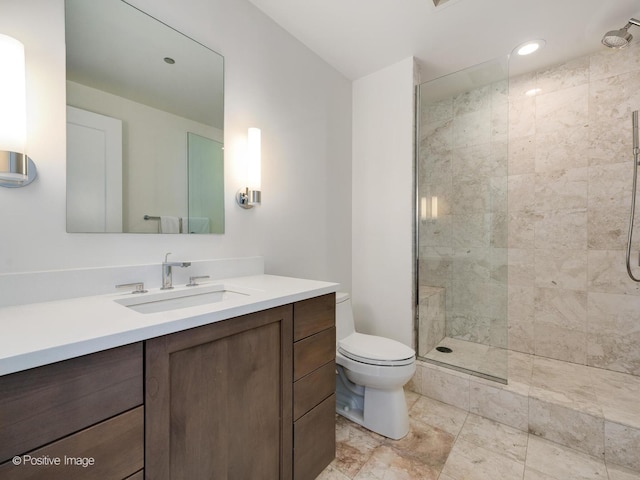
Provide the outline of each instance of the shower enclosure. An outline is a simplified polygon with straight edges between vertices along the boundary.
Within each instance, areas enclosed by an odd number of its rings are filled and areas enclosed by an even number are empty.
[[[504,57],[421,84],[417,91],[416,172],[416,201],[417,307],[416,312],[417,354],[420,359],[451,367],[465,372],[506,383],[507,375],[507,229],[508,97],[508,58]]]

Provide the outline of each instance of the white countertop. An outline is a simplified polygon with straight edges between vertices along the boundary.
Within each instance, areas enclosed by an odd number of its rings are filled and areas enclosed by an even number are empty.
[[[133,298],[132,293],[91,296],[0,308],[0,375],[7,374],[179,331],[291,303],[336,291],[339,284],[270,275],[254,275],[216,280],[209,283],[248,291],[249,295],[235,297],[221,302],[154,313],[140,313],[115,301]],[[187,291],[194,292],[199,288],[206,288],[208,284],[204,283],[199,287],[176,286],[171,292]],[[160,289],[150,289],[148,294],[140,294],[135,297],[158,293]]]

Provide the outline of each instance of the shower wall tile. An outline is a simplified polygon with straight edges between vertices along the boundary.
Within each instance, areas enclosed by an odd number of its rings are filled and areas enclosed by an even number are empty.
[[[435,153],[440,153],[449,151],[453,144],[453,137],[454,131],[453,120],[446,120],[439,122],[433,122],[422,124],[420,128],[420,151],[427,155]]]
[[[526,249],[510,248],[508,251],[508,285],[525,286],[535,286],[535,251],[532,249]]]
[[[511,97],[509,105],[509,137],[511,141],[516,138],[533,136],[536,132],[536,108],[535,97]]]
[[[554,66],[548,69],[538,72],[537,76],[536,87],[541,89],[543,94],[571,87],[587,84],[589,81],[590,61],[588,56],[572,60],[563,64]]]
[[[535,210],[538,212],[544,212],[562,209],[586,209],[588,198],[587,194],[588,180],[588,168],[579,168],[556,170],[552,172],[542,173],[537,173],[535,177]]]
[[[548,249],[535,249],[535,285],[539,287],[556,288],[561,288],[571,290],[586,290],[587,282],[587,259],[586,250],[570,250]]]
[[[510,139],[509,144],[508,169],[509,175],[517,175],[535,172],[536,152],[536,145],[535,136],[526,136],[513,139]]]
[[[533,211],[536,203],[535,190],[535,174],[531,173],[530,174],[516,175],[510,175],[508,178],[508,207],[510,212]]]
[[[606,207],[594,206],[589,208],[588,221],[588,229],[589,233],[588,244],[588,249],[610,250],[626,248],[627,233],[629,217],[629,213],[618,209],[612,210]]]
[[[453,115],[457,117],[466,114],[481,111],[488,111],[491,105],[492,94],[492,90],[490,85],[482,87],[457,95],[453,97]]]
[[[578,291],[555,288],[537,288],[535,300],[535,320],[536,324],[551,325],[578,332],[586,333],[587,315],[587,295],[585,291]]]
[[[626,269],[626,250],[588,250],[588,288],[589,292],[612,293],[634,295],[640,295],[640,284],[631,280],[628,275]],[[637,252],[634,252],[632,266],[637,258]]]
[[[534,353],[535,347],[534,341],[535,299],[535,288],[510,284],[508,288],[508,344],[510,349],[516,351],[526,353]]]
[[[589,129],[587,125],[579,125],[558,130],[554,130],[538,133],[536,137],[535,171],[540,173],[547,172],[551,172],[568,168],[579,168],[588,166],[589,162]]]
[[[421,105],[421,115],[420,120],[421,124],[436,123],[447,121],[453,118],[453,101],[451,98],[433,102],[431,102],[423,98]]]
[[[588,297],[588,364],[593,366],[640,375],[640,357],[638,353],[638,346],[640,342],[640,297],[633,295],[627,295],[589,292]]]
[[[627,48],[619,50],[603,49],[590,57],[590,77],[591,81],[618,75],[634,71],[640,71],[640,41],[634,40]]]
[[[453,147],[456,148],[489,143],[491,136],[491,125],[490,120],[491,116],[489,110],[483,110],[456,116],[453,118]]]
[[[568,209],[540,212],[535,220],[534,231],[534,240],[536,248],[586,250],[587,246],[587,208],[575,208],[573,209]]]
[[[538,215],[530,211],[519,211],[511,212],[508,213],[508,247],[514,249],[528,249],[533,250],[535,246],[535,222]],[[533,261],[531,265],[533,266]]]
[[[525,97],[526,93],[532,89],[536,88],[537,76],[537,72],[529,72],[524,74],[514,77],[509,78],[509,99],[512,100],[515,98],[520,98]]]
[[[587,334],[583,331],[572,330],[553,323],[549,323],[542,321],[536,321],[534,327],[535,345],[533,353],[536,355],[574,363],[585,364],[587,357]]]
[[[536,134],[558,131],[566,128],[581,127],[588,124],[588,85],[580,85],[580,86],[563,89],[563,90],[536,96],[536,114],[535,116]]]

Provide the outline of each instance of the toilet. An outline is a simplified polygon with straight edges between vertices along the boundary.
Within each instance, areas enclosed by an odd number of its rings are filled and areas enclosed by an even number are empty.
[[[412,377],[415,371],[415,351],[400,342],[382,337],[357,333],[355,329],[350,298],[347,293],[339,292],[336,296],[336,359],[337,367],[336,390],[336,409],[337,413],[381,435],[396,440],[405,436],[409,430],[408,414],[403,387]]]

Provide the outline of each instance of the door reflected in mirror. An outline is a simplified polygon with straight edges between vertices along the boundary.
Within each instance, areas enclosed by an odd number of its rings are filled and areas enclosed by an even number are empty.
[[[67,67],[67,232],[179,233],[224,233],[223,88],[223,57],[121,0],[103,0],[96,2],[81,0],[65,0]]]

